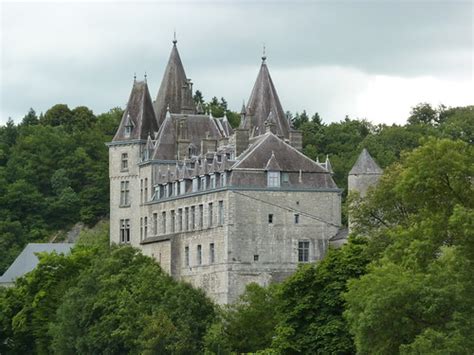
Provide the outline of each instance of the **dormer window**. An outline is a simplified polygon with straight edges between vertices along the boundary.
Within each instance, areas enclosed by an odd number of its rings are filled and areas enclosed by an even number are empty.
[[[281,173],[278,171],[268,171],[267,174],[267,186],[270,187],[280,187],[280,177]]]
[[[210,187],[211,189],[215,189],[216,187],[216,176],[215,174],[211,174],[210,177]]]
[[[225,171],[220,174],[220,187],[225,187],[226,185],[226,173]]]
[[[201,177],[201,189],[202,191],[206,190],[207,186],[207,178],[208,177],[205,176]]]
[[[133,127],[133,123],[131,119],[129,114],[127,112],[127,118],[125,123],[125,127],[124,134],[126,138],[129,138],[131,134]]]

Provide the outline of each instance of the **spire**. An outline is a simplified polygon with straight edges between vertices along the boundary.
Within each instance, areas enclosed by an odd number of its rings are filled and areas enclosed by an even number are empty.
[[[364,148],[358,158],[356,162],[350,171],[348,175],[358,175],[362,174],[371,175],[382,175],[383,171],[374,160],[366,149]]]
[[[174,30],[173,41],[172,42],[175,47],[177,43],[176,33],[176,30]]]
[[[271,112],[273,112],[276,125],[275,129],[276,135],[289,139],[289,134],[290,128],[288,122],[272,80],[265,60],[263,60],[255,83],[246,108],[247,117],[241,127],[248,128],[252,132],[252,136],[256,136],[265,133],[265,122]],[[263,56],[262,59],[267,57]]]
[[[267,58],[266,55],[266,51],[265,44],[263,44],[263,53],[261,59],[262,59],[262,63],[264,63],[265,62]]]
[[[181,113],[181,108],[184,106],[191,106],[194,111],[194,104],[192,101],[192,94],[189,94],[189,90],[192,90],[190,81],[188,81],[175,41],[177,40],[173,40],[173,45],[167,65],[165,69],[161,84],[154,103],[155,111],[160,127],[165,118],[167,104],[169,105],[171,113]]]
[[[242,102],[242,106],[240,114],[243,116],[247,115],[246,114],[246,111],[245,102],[244,99]]]
[[[158,130],[158,125],[147,84],[145,81],[137,81],[135,77],[134,80],[132,90],[119,127],[112,141],[138,140],[136,139],[146,140],[149,135],[154,135]]]

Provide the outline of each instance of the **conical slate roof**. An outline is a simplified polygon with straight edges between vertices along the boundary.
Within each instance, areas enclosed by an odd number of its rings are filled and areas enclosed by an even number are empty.
[[[370,174],[382,174],[383,171],[377,164],[366,149],[364,148],[351,170],[350,169],[349,175]]]
[[[285,138],[289,138],[289,132],[290,128],[272,80],[267,66],[265,62],[265,57],[263,57],[262,64],[246,108],[246,117],[242,125],[243,128],[250,128],[251,132],[251,136],[257,136],[265,133],[265,124],[270,112],[273,112],[276,125],[276,134]]]
[[[146,81],[134,81],[132,90],[120,124],[113,141],[122,141],[138,139],[146,140],[149,135],[153,136],[158,130],[158,123],[153,108],[152,102]],[[131,130],[127,135],[126,126],[131,126]]]
[[[187,84],[187,78],[177,49],[176,40],[173,42],[173,46],[163,77],[154,105],[155,111],[160,127],[164,120],[168,105],[171,113],[181,113],[182,101],[182,87]]]

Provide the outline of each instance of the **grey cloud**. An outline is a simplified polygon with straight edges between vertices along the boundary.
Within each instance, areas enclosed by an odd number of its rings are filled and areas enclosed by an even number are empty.
[[[347,80],[359,80],[354,88],[361,91],[367,83],[364,75],[391,75],[401,77],[429,76],[464,79],[472,75],[472,2],[391,2],[387,1],[288,3],[190,3],[177,5],[150,3],[39,3],[2,3],[2,43],[0,123],[10,116],[19,120],[30,106],[41,112],[57,102],[90,106],[97,113],[126,102],[134,71],[140,77],[147,71],[152,95],[156,94],[171,47],[172,32],[175,27],[178,33],[178,45],[187,73],[206,97],[225,96],[233,109],[239,109],[242,98],[248,98],[259,67],[262,44],[266,43],[269,64],[285,108],[317,110],[321,107],[333,117],[351,113],[356,92],[345,90]],[[333,80],[318,72],[322,80],[310,75],[311,80],[293,78],[281,73],[325,67],[347,68],[342,72],[360,74],[335,75]],[[340,106],[339,112],[329,107]]]

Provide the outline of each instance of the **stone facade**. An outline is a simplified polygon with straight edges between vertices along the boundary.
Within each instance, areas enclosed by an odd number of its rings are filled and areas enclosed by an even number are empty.
[[[146,82],[135,82],[117,134],[109,146],[110,208],[110,243],[130,244],[141,249],[143,253],[152,257],[172,276],[204,289],[209,296],[220,304],[232,303],[244,290],[247,283],[254,282],[263,285],[281,281],[295,271],[299,263],[320,260],[328,249],[329,240],[339,232],[341,213],[341,190],[334,184],[329,159],[324,163],[315,162],[301,154],[301,133],[292,129],[285,117],[264,59],[247,107],[243,107],[241,127],[234,132],[225,117],[218,119],[202,112],[202,107],[191,108],[187,91],[192,90],[191,81],[187,79],[174,41],[172,52],[156,101],[152,103]],[[183,87],[179,96],[173,96],[170,88]]]

